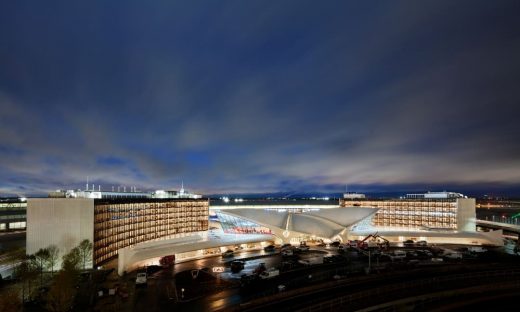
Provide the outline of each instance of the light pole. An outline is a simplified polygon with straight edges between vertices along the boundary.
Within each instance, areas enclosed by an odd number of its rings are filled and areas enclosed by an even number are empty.
[[[184,299],[184,293],[185,289],[183,288],[181,288],[181,299]]]
[[[369,259],[368,264],[368,271],[370,274],[371,268],[371,252],[369,249],[368,253],[369,257],[368,261]]]

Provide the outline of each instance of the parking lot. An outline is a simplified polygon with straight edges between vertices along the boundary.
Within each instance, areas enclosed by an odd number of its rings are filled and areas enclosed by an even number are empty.
[[[256,298],[332,280],[343,280],[361,276],[425,268],[426,269],[457,264],[461,265],[492,261],[505,255],[498,249],[482,250],[474,251],[469,246],[457,245],[417,246],[416,244],[404,246],[389,245],[382,248],[362,248],[346,245],[327,245],[309,244],[306,249],[299,246],[276,246],[270,250],[236,251],[226,257],[216,256],[175,264],[170,270],[158,267],[157,272],[150,272],[147,287],[137,288],[133,299],[135,311],[146,311],[150,306],[167,309],[173,306],[180,310],[212,310],[242,303]],[[127,280],[133,281],[137,272],[126,275]],[[231,266],[237,262],[243,263],[243,267],[239,266]]]

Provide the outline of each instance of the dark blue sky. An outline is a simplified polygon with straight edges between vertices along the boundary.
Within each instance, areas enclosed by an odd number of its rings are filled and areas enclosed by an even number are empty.
[[[0,194],[32,194],[58,188],[83,187],[87,177],[107,189],[114,185],[137,186],[142,189],[178,188],[183,179],[190,189],[203,193],[297,191],[341,191],[347,183],[355,190],[385,190],[403,187],[517,190],[520,182],[520,3],[516,1],[379,1],[371,3],[340,1],[222,1],[3,1],[0,5]]]

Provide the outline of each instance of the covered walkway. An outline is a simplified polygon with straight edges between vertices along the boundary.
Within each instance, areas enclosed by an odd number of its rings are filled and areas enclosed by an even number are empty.
[[[149,259],[182,253],[196,251],[200,250],[240,244],[256,243],[273,240],[275,236],[269,235],[258,235],[250,234],[246,235],[234,234],[227,234],[219,230],[208,231],[208,235],[194,235],[178,238],[153,242],[149,242],[118,250],[118,274],[122,276],[125,271],[130,271],[136,269],[142,261]]]

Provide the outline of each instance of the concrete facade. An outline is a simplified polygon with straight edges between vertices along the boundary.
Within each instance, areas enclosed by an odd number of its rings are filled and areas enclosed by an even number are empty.
[[[476,232],[476,202],[475,198],[457,198],[456,203],[457,201],[457,230],[461,232]]]
[[[268,241],[273,241],[273,235],[239,235],[219,233],[218,237],[210,238],[204,233],[195,234],[163,241],[142,243],[135,246],[124,248],[119,250],[118,263],[118,274],[122,275],[126,272],[134,270],[141,266],[144,260],[154,258],[158,258],[169,255],[212,248],[248,243]]]
[[[60,254],[57,267],[61,266],[61,257],[79,244],[83,240],[87,239],[93,243],[94,236],[94,200],[81,198],[76,199],[66,198],[36,198],[32,199],[28,199],[27,210],[27,231],[26,254],[33,254],[41,248],[45,248],[51,245],[55,245],[59,248]]]

